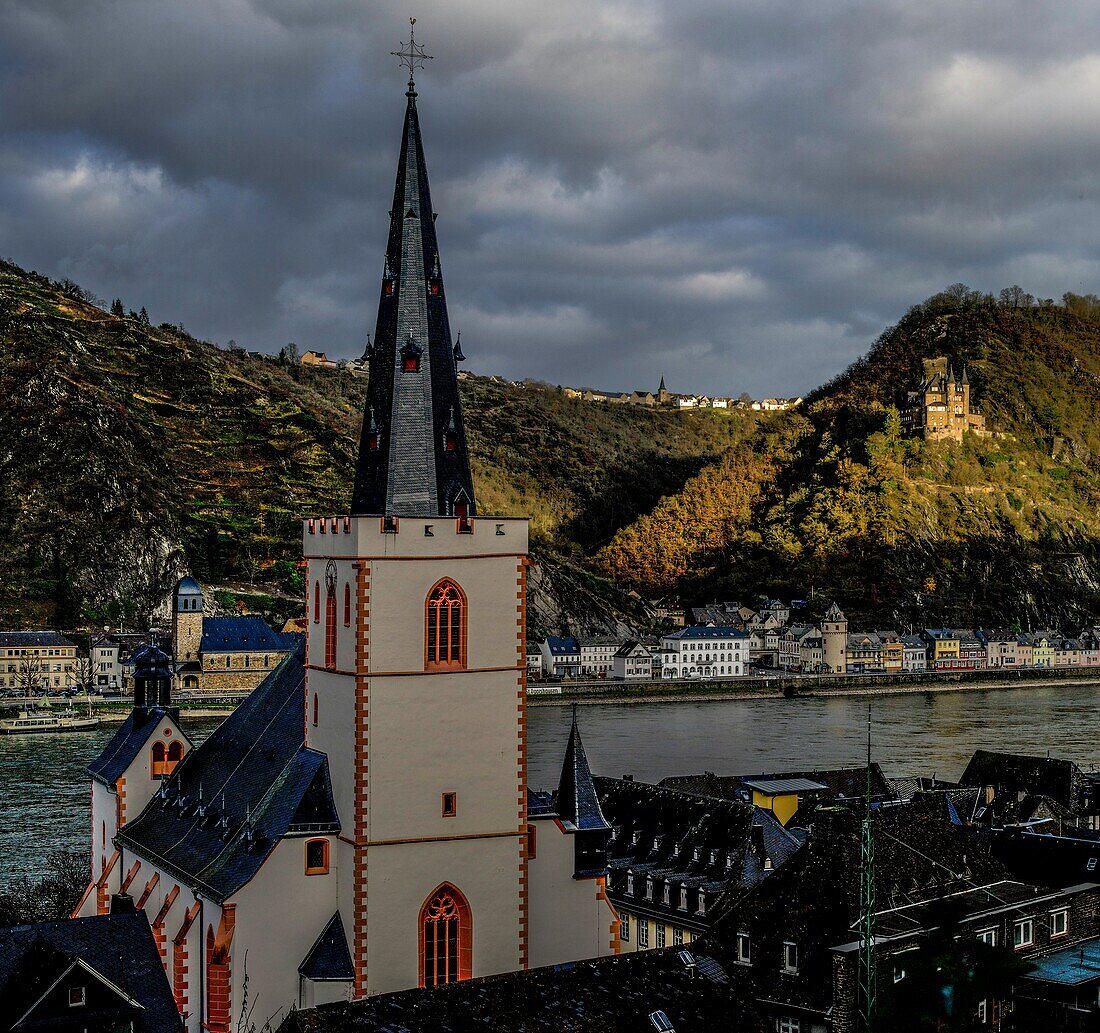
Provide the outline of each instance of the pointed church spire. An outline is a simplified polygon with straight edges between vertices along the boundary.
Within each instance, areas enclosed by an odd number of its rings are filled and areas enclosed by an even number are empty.
[[[409,71],[407,102],[373,347],[369,359],[368,409],[373,409],[373,421],[364,420],[352,502],[352,513],[395,516],[473,515],[475,511],[472,481],[458,389],[456,362],[462,355],[452,346],[434,219],[417,109],[413,73],[432,58],[415,39],[412,19],[409,42],[394,54]]]
[[[576,704],[574,704],[569,738],[560,778],[555,804],[559,818],[579,831],[606,830],[611,829],[602,812],[578,728]]]
[[[965,385],[969,385],[969,381],[967,367],[964,363],[962,373],[961,384]]]

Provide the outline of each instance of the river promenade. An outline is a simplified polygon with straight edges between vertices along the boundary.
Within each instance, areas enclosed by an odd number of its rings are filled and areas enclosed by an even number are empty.
[[[1028,689],[1064,685],[1100,686],[1100,668],[1025,668],[1014,670],[997,669],[951,672],[921,672],[863,675],[786,675],[731,679],[623,682],[605,680],[546,684],[539,682],[528,683],[528,706],[557,706],[598,703],[602,705],[674,702],[700,702],[710,700],[749,700],[820,697],[869,697],[894,695]]]

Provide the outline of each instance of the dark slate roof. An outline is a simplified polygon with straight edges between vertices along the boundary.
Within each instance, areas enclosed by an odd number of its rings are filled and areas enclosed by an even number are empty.
[[[718,898],[739,895],[780,868],[800,848],[802,840],[783,828],[771,813],[741,801],[716,799],[634,781],[597,777],[595,783],[603,811],[614,830],[609,845],[609,888],[613,901],[631,909],[670,913],[680,925],[696,912],[697,892],[703,891],[708,897],[704,923],[708,925]],[[687,914],[679,909],[681,887],[688,888],[690,905]],[[647,879],[654,879],[654,896],[647,897]],[[663,903],[663,886],[670,885],[669,904]],[[633,874],[633,893],[628,892],[627,873]]]
[[[575,637],[569,636],[562,637],[548,636],[546,640],[547,646],[552,655],[579,655],[580,651],[579,645]]]
[[[658,1010],[665,1012],[677,1033],[753,1033],[767,1029],[751,1003],[751,993],[743,978],[744,970],[735,971],[711,957],[704,943],[694,942],[687,948],[634,952],[619,956],[454,983],[432,990],[417,989],[290,1013],[278,1033],[476,1033],[654,1033],[649,1016]],[[681,956],[685,952],[695,964],[690,969]]]
[[[193,577],[189,575],[185,575],[176,583],[175,592],[176,595],[202,595],[202,589],[200,583]]]
[[[753,889],[726,919],[713,926],[706,945],[721,963],[736,959],[736,932],[746,930],[752,938],[754,978],[760,998],[825,1012],[832,1005],[833,976],[831,948],[855,939],[852,930],[860,915],[862,807],[857,803],[819,809],[807,843],[776,872]],[[1005,867],[990,856],[978,833],[952,821],[942,794],[920,794],[913,802],[876,808],[873,821],[876,893],[879,912],[968,890],[976,883],[990,883],[1007,877]],[[779,972],[783,941],[798,943],[799,971],[796,977]]]
[[[825,787],[813,794],[818,798],[846,799],[861,798],[865,792],[867,770],[865,766],[849,768],[762,773],[733,776],[719,776],[710,772],[699,774],[667,777],[660,782],[660,786],[703,795],[730,799],[746,797],[745,788],[751,781],[806,780],[821,784]],[[871,790],[873,798],[892,799],[895,794],[877,762],[871,764]]]
[[[470,516],[476,509],[458,386],[455,350],[452,343],[425,160],[414,89],[409,87],[374,341],[369,366],[369,386],[352,501],[352,513],[423,516],[456,513],[456,501],[465,501]],[[419,371],[404,372],[401,357],[407,350],[419,355]]]
[[[1063,806],[1075,810],[1082,806],[1086,787],[1085,780],[1077,765],[1068,760],[1048,757],[1037,757],[983,750],[976,750],[960,779],[960,784],[968,786],[994,786],[997,794],[1008,793],[1012,794],[1023,793],[1046,796]]]
[[[72,647],[76,644],[58,632],[47,631],[43,632],[0,632],[0,647]]]
[[[0,1015],[12,1022],[19,1018],[68,966],[76,957],[143,1007],[135,1018],[137,1033],[175,1033],[182,1027],[145,911],[141,911],[19,926],[0,930]]]
[[[260,616],[203,617],[201,647],[202,653],[278,651],[294,648],[294,640],[279,632],[274,631]]]
[[[723,626],[690,626],[662,636],[666,639],[691,640],[708,640],[720,638],[736,638],[743,639],[747,637],[745,632],[737,628],[727,625]]]
[[[113,787],[118,778],[123,774],[144,747],[161,719],[168,711],[158,707],[135,707],[100,753],[86,768],[89,776],[105,785]]]
[[[555,801],[555,808],[559,817],[567,827],[579,831],[606,830],[610,828],[602,812],[589,765],[581,740],[574,707],[573,718]]]
[[[354,969],[352,959],[340,913],[336,912],[329,921],[299,967],[299,974],[314,981],[345,981],[354,979]]]
[[[300,650],[289,655],[201,745],[188,753],[173,775],[138,818],[123,827],[116,841],[221,902],[251,879],[282,835],[339,831],[325,756],[304,746],[304,666]]]

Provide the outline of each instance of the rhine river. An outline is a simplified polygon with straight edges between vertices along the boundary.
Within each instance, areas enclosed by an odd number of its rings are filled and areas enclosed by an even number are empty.
[[[724,775],[858,765],[864,756],[867,703],[872,703],[873,755],[888,775],[934,774],[950,780],[960,776],[973,750],[979,747],[1070,758],[1089,771],[1100,766],[1100,686],[1077,685],[887,696],[715,701],[583,706],[578,709],[582,737],[594,772],[614,776],[629,773],[644,781],[707,770]],[[0,737],[0,885],[26,869],[28,861],[55,849],[83,849],[88,833],[88,781],[83,769],[118,727],[106,724],[93,732],[39,737]],[[552,788],[557,781],[570,719],[569,707],[539,706],[528,709],[529,782],[533,788]],[[185,727],[196,740],[206,736],[217,721],[184,719]]]

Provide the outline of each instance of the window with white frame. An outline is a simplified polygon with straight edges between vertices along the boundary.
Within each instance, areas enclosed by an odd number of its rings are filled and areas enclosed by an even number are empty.
[[[630,919],[628,914],[622,913],[620,920],[620,940],[623,942],[629,942],[630,938]]]
[[[1033,920],[1029,918],[1016,921],[1013,928],[1013,944],[1016,949],[1031,946],[1034,942],[1034,931]]]
[[[777,1027],[779,1033],[801,1033],[801,1024],[798,1018],[791,1016],[784,1016],[779,1019]]]
[[[797,973],[798,969],[798,956],[797,945],[789,941],[783,942],[782,957],[782,970],[787,973]]]
[[[681,885],[680,890],[680,899],[679,906],[680,910],[686,911],[688,907],[688,889],[686,885]]]
[[[986,999],[983,999],[978,1002],[977,1011],[977,1018],[980,1024],[985,1024],[988,1022],[988,1003]]]
[[[633,895],[634,891],[634,876],[632,872],[628,872],[626,876],[626,889],[625,891],[627,895]]]
[[[979,941],[990,946],[996,946],[997,942],[997,928],[989,928],[987,929],[979,930],[976,935]]]
[[[682,945],[684,942],[684,930],[680,927],[674,927],[673,932],[673,941],[674,945]]]
[[[738,963],[747,965],[751,963],[751,940],[749,932],[737,932],[736,943],[737,959]]]
[[[637,918],[637,941],[640,948],[648,948],[649,944],[649,923],[647,919],[643,918]]]
[[[1052,912],[1050,916],[1050,934],[1052,938],[1066,935],[1068,931],[1068,909],[1061,909]]]
[[[906,969],[901,965],[895,964],[893,968],[893,981],[895,984],[901,982],[906,976]]]
[[[663,923],[659,922],[656,925],[656,948],[664,948],[666,945],[666,927]]]
[[[654,882],[652,878],[647,877],[646,884],[645,898],[649,900],[653,899]]]

